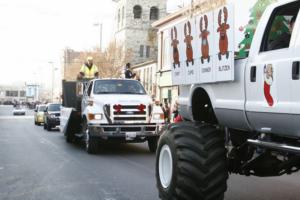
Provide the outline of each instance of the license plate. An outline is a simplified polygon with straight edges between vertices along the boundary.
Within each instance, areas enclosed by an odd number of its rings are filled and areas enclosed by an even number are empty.
[[[126,140],[132,140],[136,138],[137,133],[135,132],[127,132],[125,134],[126,136]]]

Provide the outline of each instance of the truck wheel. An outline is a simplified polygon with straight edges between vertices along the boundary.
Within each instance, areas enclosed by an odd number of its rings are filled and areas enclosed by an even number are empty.
[[[51,125],[49,124],[47,124],[47,131],[51,131]]]
[[[67,132],[65,136],[66,142],[69,143],[73,143],[74,139],[74,136],[71,134],[73,133]]]
[[[157,148],[158,138],[156,137],[151,137],[153,138],[149,138],[148,141],[148,145],[150,152],[154,153],[154,151],[155,153]]]
[[[157,151],[156,162],[156,175],[157,185],[159,192],[159,197],[163,200],[183,199],[188,200],[220,200],[224,199],[224,194],[227,188],[226,182],[228,177],[228,173],[226,161],[226,152],[225,150],[223,134],[214,127],[209,125],[190,122],[183,122],[172,125],[160,138]]]
[[[82,124],[82,130],[84,134],[85,149],[87,153],[92,154],[96,154],[98,150],[98,144],[97,140],[94,139],[96,138],[90,137],[89,132],[87,127],[87,123],[86,119],[83,119]]]

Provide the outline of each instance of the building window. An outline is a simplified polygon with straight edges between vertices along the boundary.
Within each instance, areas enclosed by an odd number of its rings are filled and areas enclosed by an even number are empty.
[[[144,67],[143,72],[143,85],[145,88],[146,82],[146,69]]]
[[[24,91],[20,91],[20,97],[25,97],[26,92]]]
[[[150,56],[150,46],[147,46],[146,49],[146,57],[149,58]]]
[[[144,55],[144,45],[140,45],[140,50],[139,51],[140,57],[143,57]]]
[[[171,56],[172,57],[171,53],[171,49],[169,45],[171,42],[169,37],[165,37],[167,38],[164,38],[162,42],[163,42],[163,45],[161,51],[163,52],[162,55],[162,69],[165,69],[166,70],[171,68],[172,63],[171,58],[172,60]]]
[[[145,71],[145,85],[144,85],[148,93],[149,91],[149,68],[146,68]]]
[[[124,24],[125,12],[124,5],[122,8],[122,27]]]
[[[152,94],[153,93],[152,88],[152,84],[153,84],[152,80],[153,74],[152,76],[153,71],[151,66],[150,68],[149,71],[150,69],[149,76],[149,92]]]
[[[151,7],[150,10],[150,20],[158,20],[158,17],[159,11],[157,7]]]
[[[120,22],[120,9],[118,9],[118,26]]]
[[[6,96],[9,97],[18,97],[18,91],[6,91]]]
[[[134,19],[140,19],[141,17],[142,11],[142,7],[138,5],[135,5],[133,9]]]

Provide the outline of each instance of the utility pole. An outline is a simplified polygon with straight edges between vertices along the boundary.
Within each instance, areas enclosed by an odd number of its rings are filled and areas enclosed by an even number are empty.
[[[101,23],[95,23],[94,26],[99,26],[100,34],[100,39],[99,44],[100,52],[102,52],[102,38],[103,24]]]
[[[54,101],[53,97],[54,95],[54,71],[58,69],[56,68],[54,68],[54,62],[50,61],[48,63],[52,65],[52,81],[51,85],[52,83],[51,90],[51,98],[52,104]]]

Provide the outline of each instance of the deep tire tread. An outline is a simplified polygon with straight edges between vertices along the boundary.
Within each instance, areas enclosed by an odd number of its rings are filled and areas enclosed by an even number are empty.
[[[221,200],[224,198],[224,194],[227,188],[226,182],[228,178],[228,173],[226,161],[226,152],[224,144],[224,135],[214,127],[210,125],[190,122],[184,122],[171,126],[170,128],[162,137],[168,137],[168,141],[172,141],[175,149],[174,151],[176,164],[173,172],[172,185],[167,190],[160,187],[158,171],[156,172],[157,180],[159,192],[159,196],[164,200]],[[160,149],[161,144],[159,144]]]
[[[97,154],[98,152],[98,141],[95,139],[94,138],[90,138],[89,144],[89,148],[86,149],[87,153],[92,154]]]
[[[155,153],[157,148],[158,138],[154,137],[156,138],[149,138],[148,141],[148,146],[149,150],[151,153]]]

